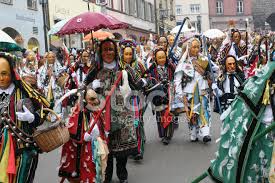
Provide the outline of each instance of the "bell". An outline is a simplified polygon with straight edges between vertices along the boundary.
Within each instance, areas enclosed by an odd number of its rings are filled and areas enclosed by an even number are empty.
[[[7,119],[7,123],[8,121],[10,124],[11,120],[12,119]]]
[[[9,129],[9,126],[7,125],[4,127],[7,129]]]
[[[37,145],[38,144],[34,143],[34,146],[37,147]]]
[[[2,117],[1,120],[4,121],[7,119],[4,117]]]
[[[15,134],[13,133],[10,134],[13,136],[15,136]]]
[[[16,126],[11,127],[15,130],[16,128]]]
[[[27,146],[25,147],[29,147],[30,146],[29,143],[24,144]]]
[[[20,131],[19,136],[22,136],[22,133]]]
[[[17,142],[20,143],[21,141],[21,139],[17,139]]]
[[[4,110],[3,115],[7,115],[8,113],[9,112],[5,111]]]

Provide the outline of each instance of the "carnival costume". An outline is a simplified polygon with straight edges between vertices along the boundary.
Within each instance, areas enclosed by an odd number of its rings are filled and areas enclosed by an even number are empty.
[[[11,84],[5,89],[0,89],[0,162],[0,182],[11,183],[31,183],[33,182],[38,162],[38,155],[39,151],[37,146],[33,139],[33,135],[34,129],[42,123],[42,121],[40,117],[42,113],[41,108],[45,107],[49,107],[48,101],[36,91],[19,78],[13,67],[15,65],[14,60],[11,55],[2,52],[0,57],[5,59],[9,63],[11,75]],[[1,69],[5,66],[1,65]]]

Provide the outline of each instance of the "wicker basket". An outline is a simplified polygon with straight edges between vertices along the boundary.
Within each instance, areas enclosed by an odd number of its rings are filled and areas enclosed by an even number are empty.
[[[35,141],[38,146],[42,151],[43,152],[49,152],[59,147],[70,140],[70,135],[67,127],[65,127],[65,125],[61,123],[61,120],[54,111],[50,110],[52,109],[44,109],[42,110],[48,111],[55,115],[57,119],[57,120],[54,124],[47,128],[42,129],[34,131],[34,137],[33,137]]]

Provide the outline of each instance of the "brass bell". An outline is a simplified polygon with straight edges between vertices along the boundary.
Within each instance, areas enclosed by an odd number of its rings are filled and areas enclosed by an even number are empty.
[[[27,146],[25,147],[29,147],[30,146],[29,143],[24,144]]]
[[[15,134],[13,133],[10,134],[13,136],[15,136]]]
[[[17,139],[17,142],[20,143],[21,141],[21,139]]]
[[[19,135],[22,136],[22,133],[20,131]]]
[[[15,130],[16,128],[16,126],[11,127]]]
[[[7,129],[9,129],[9,126],[7,125],[4,127]]]

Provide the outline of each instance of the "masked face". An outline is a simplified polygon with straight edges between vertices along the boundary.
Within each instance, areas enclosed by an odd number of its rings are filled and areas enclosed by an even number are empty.
[[[158,51],[156,54],[156,61],[158,65],[163,66],[165,65],[166,61],[166,55],[164,51]]]
[[[86,108],[91,111],[97,110],[96,109],[99,105],[99,100],[98,100],[96,92],[91,89],[88,89],[87,93],[85,97],[86,103],[87,103]]]
[[[159,39],[158,46],[161,46],[165,51],[167,48],[167,43],[168,45],[166,38],[164,37],[162,37]]]
[[[234,42],[237,44],[239,44],[241,39],[241,37],[239,33],[240,32],[234,32],[233,35],[233,39],[232,37],[233,41]]]
[[[47,57],[48,63],[50,64],[54,64],[54,63],[56,59],[56,57],[54,53],[52,52],[50,52]]]
[[[236,70],[236,62],[234,58],[232,57],[228,57],[226,60],[226,71],[229,73],[234,73]]]
[[[200,44],[197,40],[193,40],[195,41],[192,41],[190,51],[189,55],[190,53],[190,56],[195,57],[197,57],[199,54],[200,48]]]
[[[12,82],[11,75],[11,71],[8,61],[4,58],[0,58],[0,88],[3,89],[7,89],[10,85]]]
[[[174,36],[170,36],[168,42],[170,47],[171,46],[172,48],[175,38]]]
[[[103,60],[106,63],[112,63],[114,61],[115,57],[115,45],[111,42],[104,42],[102,45],[102,54],[101,52]]]
[[[127,46],[124,50],[123,54],[124,62],[125,63],[130,64],[132,62],[133,56],[133,52],[132,48],[128,47]]]
[[[89,60],[89,53],[85,51],[82,53],[82,62],[83,64],[87,64]]]

